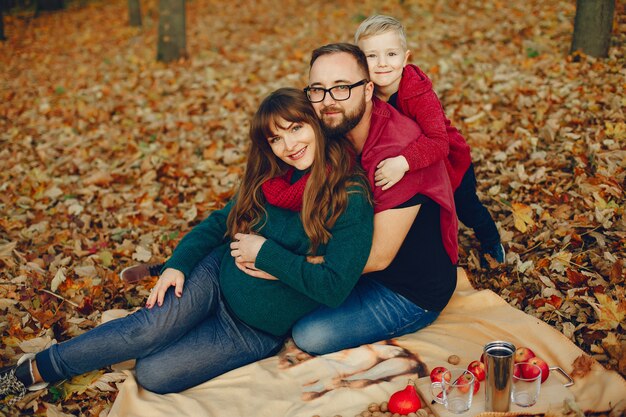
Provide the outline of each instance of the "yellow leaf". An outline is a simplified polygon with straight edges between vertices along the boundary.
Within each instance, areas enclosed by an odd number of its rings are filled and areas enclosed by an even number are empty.
[[[0,259],[6,259],[11,257],[13,252],[13,251],[17,245],[16,241],[12,242],[0,245]]]
[[[605,131],[607,136],[619,140],[626,139],[626,124],[622,122],[618,122],[614,124],[608,121],[604,123],[606,127]]]
[[[589,328],[599,330],[609,330],[616,329],[624,319],[626,316],[626,300],[622,300],[618,303],[606,294],[598,293],[594,293],[595,296],[599,303],[600,304],[591,303],[598,317],[598,322],[589,326]]]
[[[532,208],[524,204],[520,203],[512,203],[512,207],[514,219],[514,225],[516,229],[523,233],[527,231],[529,227],[534,225],[534,222],[532,218],[533,213]]]
[[[113,255],[110,251],[106,250],[103,250],[98,253],[98,255],[104,267],[108,267],[112,264],[113,260]]]
[[[65,382],[63,386],[66,394],[66,399],[70,397],[74,394],[81,394],[85,392],[89,387],[93,383],[99,379],[104,373],[104,371],[97,370],[81,375],[72,378],[69,382]]]

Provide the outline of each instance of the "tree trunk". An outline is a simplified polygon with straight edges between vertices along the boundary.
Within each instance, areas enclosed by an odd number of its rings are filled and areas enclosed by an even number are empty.
[[[574,27],[574,31],[570,53],[581,51],[586,54],[596,57],[607,57],[610,43],[615,5],[615,0],[576,0],[576,13]]]
[[[141,15],[140,0],[128,0],[129,20],[130,26],[137,27],[141,27],[142,23]]]
[[[169,62],[186,56],[185,0],[159,0],[159,23],[157,53],[157,61]]]
[[[36,3],[36,9],[39,11],[51,11],[60,10],[64,8],[64,1],[62,0],[37,0]]]
[[[3,2],[4,1],[0,0],[0,41],[5,41],[6,39],[4,31],[4,25],[3,6]]]

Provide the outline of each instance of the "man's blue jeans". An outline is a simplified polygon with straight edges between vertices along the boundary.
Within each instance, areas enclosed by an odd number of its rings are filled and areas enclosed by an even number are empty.
[[[103,324],[75,338],[59,344],[37,354],[36,362],[43,379],[48,382],[54,382],[130,359],[137,359],[136,374],[139,383],[148,390],[158,393],[178,392],[201,383],[231,370],[274,354],[282,347],[284,338],[271,335],[247,326],[227,310],[219,286],[219,260],[210,254],[194,270],[190,277],[186,278],[182,297],[176,297],[172,288],[168,290],[162,306],[155,305],[152,309],[143,308],[129,316]]]
[[[401,295],[387,288],[373,279],[363,276],[343,304],[337,308],[321,307],[299,320],[293,328],[292,335],[295,343],[300,349],[313,354],[324,354],[396,337],[414,332],[431,324],[438,317],[439,312],[424,310]]]

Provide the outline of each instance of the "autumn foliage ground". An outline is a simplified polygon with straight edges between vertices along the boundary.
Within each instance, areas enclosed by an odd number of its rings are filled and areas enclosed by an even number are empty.
[[[4,19],[8,41],[0,44],[0,364],[12,363],[25,351],[37,351],[52,339],[65,340],[97,324],[102,311],[114,308],[130,309],[142,305],[151,283],[124,284],[117,275],[128,264],[166,259],[183,233],[231,197],[243,169],[249,118],[263,96],[279,86],[305,86],[310,50],[328,42],[348,41],[361,19],[375,12],[395,15],[406,24],[414,61],[430,75],[448,114],[470,142],[479,180],[480,195],[498,223],[508,255],[506,265],[482,269],[478,263],[479,246],[470,231],[461,230],[461,265],[468,270],[475,287],[492,289],[516,307],[551,324],[604,365],[626,375],[626,309],[623,259],[626,254],[626,225],[624,209],[626,124],[624,113],[626,14],[618,2],[612,48],[608,60],[568,57],[575,10],[573,1],[533,0],[439,0],[303,2],[297,0],[226,2],[216,0],[188,1],[187,22],[188,60],[167,65],[156,63],[157,1],[143,1],[143,28],[130,28],[127,23],[127,1],[78,2],[67,10],[34,18],[29,11],[16,11]],[[45,415],[98,415],[108,409],[116,393],[105,391],[120,375],[97,372],[28,397],[19,413]]]

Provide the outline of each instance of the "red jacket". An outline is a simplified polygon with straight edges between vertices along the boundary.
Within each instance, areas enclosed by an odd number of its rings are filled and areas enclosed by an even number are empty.
[[[421,128],[424,134],[418,141],[414,141],[402,151],[401,155],[407,159],[410,171],[426,167],[436,161],[444,160],[453,190],[457,188],[471,163],[470,148],[464,138],[445,115],[441,104],[432,87],[432,82],[416,65],[405,65],[399,87],[397,105],[400,112],[417,122]]]
[[[411,143],[415,143],[421,132],[418,125],[413,121],[401,114],[390,105],[374,97],[370,128],[369,133],[361,154],[361,163],[366,172],[373,191],[376,213],[395,207],[407,201],[416,194],[422,194],[430,198],[440,206],[440,221],[442,240],[446,251],[452,262],[456,264],[458,260],[458,244],[457,240],[458,222],[455,209],[453,192],[448,174],[442,160],[434,162],[423,168],[407,172],[401,180],[391,188],[385,191],[375,185],[374,175],[379,162],[390,157],[396,156]]]

